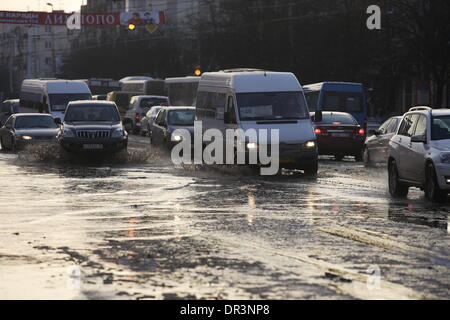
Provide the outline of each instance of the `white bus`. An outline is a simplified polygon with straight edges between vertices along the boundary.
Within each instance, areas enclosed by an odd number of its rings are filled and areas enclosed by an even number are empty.
[[[192,76],[186,76],[188,77],[166,78],[165,81],[165,89],[166,93],[165,95],[169,97],[170,104],[173,106],[194,106],[195,104],[198,86],[199,85],[200,77]]]
[[[68,102],[78,100],[91,100],[92,96],[90,90],[85,81],[52,79],[27,79],[23,81],[20,94],[20,102],[21,112],[30,112],[49,113],[55,118],[63,119]]]
[[[127,92],[138,92],[144,95],[150,95],[165,96],[165,81],[161,79],[153,79],[151,80],[129,80],[121,82],[121,90]]]

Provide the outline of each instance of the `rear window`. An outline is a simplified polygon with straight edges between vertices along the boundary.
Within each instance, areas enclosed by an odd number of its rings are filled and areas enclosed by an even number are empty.
[[[323,114],[322,123],[327,124],[334,124],[341,125],[339,124],[352,125],[356,125],[357,121],[349,114],[338,114],[330,113],[332,114],[324,113]]]
[[[154,106],[164,105],[168,105],[168,100],[165,98],[143,98],[140,103],[140,107],[142,108],[146,108],[148,109]]]

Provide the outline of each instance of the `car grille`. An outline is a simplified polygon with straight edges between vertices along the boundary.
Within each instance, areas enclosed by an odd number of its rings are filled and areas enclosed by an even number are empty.
[[[85,131],[77,131],[77,137],[81,139],[108,139],[110,136],[110,132],[105,130],[94,130],[96,131],[91,130],[87,130]]]
[[[52,136],[36,136],[32,138],[35,140],[44,141],[46,141],[52,140],[56,137]]]

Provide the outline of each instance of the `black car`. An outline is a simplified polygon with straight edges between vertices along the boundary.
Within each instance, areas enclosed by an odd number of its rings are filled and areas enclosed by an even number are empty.
[[[40,143],[44,142],[51,143],[55,143],[55,139],[60,128],[56,125],[52,116],[48,114],[26,113],[18,113],[10,116],[6,121],[4,126],[0,130],[0,141],[2,149],[15,150],[23,148],[26,145],[33,143]]]
[[[118,109],[114,102],[104,101],[73,101],[68,104],[63,121],[57,138],[58,142],[62,148],[69,152],[77,153],[82,152],[116,152],[127,149],[128,141],[128,136],[122,125]],[[58,118],[56,122],[61,122]]]
[[[343,159],[344,156],[354,156],[356,161],[362,161],[362,154],[365,138],[365,131],[357,122],[352,115],[342,112],[323,112],[322,114],[322,119],[314,119],[314,129],[317,139],[318,147],[320,155],[334,155],[335,159],[339,161]],[[314,116],[313,112],[310,116]]]

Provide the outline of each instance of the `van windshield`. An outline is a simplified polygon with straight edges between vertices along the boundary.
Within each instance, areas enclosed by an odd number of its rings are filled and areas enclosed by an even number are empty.
[[[50,94],[49,97],[50,110],[53,111],[65,111],[67,104],[71,101],[84,100],[88,100],[92,99],[92,98],[91,94],[87,93],[74,93],[70,94]]]
[[[302,92],[260,92],[256,93],[239,93],[236,95],[240,118],[242,121],[263,120],[299,119],[305,119],[309,118],[309,115],[305,100]]]

